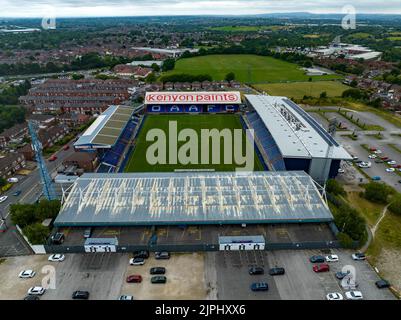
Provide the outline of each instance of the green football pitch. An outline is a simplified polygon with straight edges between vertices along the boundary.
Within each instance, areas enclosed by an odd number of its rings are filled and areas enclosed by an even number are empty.
[[[176,170],[200,170],[211,169],[215,171],[233,171],[237,168],[243,168],[245,163],[236,164],[232,154],[233,163],[225,163],[223,138],[220,138],[220,159],[217,164],[213,163],[212,139],[209,139],[209,155],[209,159],[208,164],[202,164],[201,158],[202,148],[202,143],[205,147],[205,141],[201,137],[201,129],[216,129],[220,131],[228,128],[234,138],[234,129],[243,129],[238,115],[227,114],[217,115],[200,115],[148,115],[145,119],[143,125],[135,143],[135,147],[125,168],[125,172],[172,172]],[[192,163],[184,164],[180,163],[182,158],[179,156],[176,164],[170,162],[169,145],[167,143],[165,154],[166,163],[160,164],[153,164],[148,160],[147,153],[158,156],[164,153],[159,150],[152,149],[158,142],[158,137],[147,140],[147,136],[150,130],[155,129],[161,129],[166,136],[168,143],[170,137],[169,134],[169,127],[176,121],[178,135],[182,129],[192,129],[196,132],[197,140],[197,160]],[[253,150],[254,158],[254,170],[259,171],[263,170],[263,166],[260,161],[255,152]],[[246,136],[244,131],[242,131],[242,155],[245,155],[246,145]],[[177,141],[177,152],[178,156],[182,146],[186,145],[191,138],[184,141]],[[186,150],[185,155],[189,155],[192,151]],[[173,143],[177,140],[174,135]],[[234,143],[232,143],[232,150],[234,150]]]

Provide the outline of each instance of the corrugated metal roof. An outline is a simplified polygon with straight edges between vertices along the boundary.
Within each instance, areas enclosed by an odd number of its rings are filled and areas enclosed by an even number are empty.
[[[352,158],[347,151],[334,140],[320,124],[298,106],[286,97],[282,97],[261,95],[245,95],[246,98],[258,114],[266,127],[270,132],[277,144],[283,157],[318,158],[325,158],[351,160]],[[332,150],[328,153],[329,146],[333,146]]]
[[[305,222],[330,221],[333,217],[310,176],[303,172],[293,171],[289,172],[255,172],[247,173],[225,172],[138,173],[124,174],[85,174],[78,179],[72,187],[59,215],[55,221],[55,226],[124,225],[189,224],[234,223]]]

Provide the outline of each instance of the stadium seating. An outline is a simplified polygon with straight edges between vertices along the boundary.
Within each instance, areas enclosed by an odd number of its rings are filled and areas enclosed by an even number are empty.
[[[263,150],[274,169],[278,171],[286,170],[285,165],[283,158],[275,141],[271,134],[262,121],[259,116],[256,112],[251,112],[246,114],[246,118],[252,129],[254,129],[255,136],[255,140],[259,147]]]

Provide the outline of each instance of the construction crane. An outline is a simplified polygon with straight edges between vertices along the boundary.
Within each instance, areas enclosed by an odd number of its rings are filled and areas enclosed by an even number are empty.
[[[32,148],[35,154],[35,158],[37,162],[41,179],[43,189],[43,193],[45,197],[49,200],[53,200],[57,199],[56,193],[53,186],[51,177],[48,171],[44,160],[42,154],[42,145],[39,139],[37,134],[38,126],[35,121],[28,121],[28,126],[29,132],[31,136],[32,142]]]

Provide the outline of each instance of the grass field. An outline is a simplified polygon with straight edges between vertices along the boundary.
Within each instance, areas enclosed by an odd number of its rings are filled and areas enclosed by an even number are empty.
[[[303,82],[285,83],[263,84],[255,84],[254,86],[256,89],[264,91],[271,95],[282,96],[286,96],[297,99],[302,99],[305,95],[308,96],[319,97],[322,92],[326,92],[329,97],[334,97],[341,96],[343,92],[350,88],[345,85],[339,82],[335,81],[316,81],[312,82]]]
[[[223,80],[228,72],[234,72],[237,80],[241,82],[254,83],[290,81],[306,81],[310,78],[298,65],[269,57],[253,55],[210,55],[190,58],[180,59],[176,62],[175,69],[162,75],[183,74],[181,73],[196,75],[209,74],[215,80]],[[329,75],[325,76],[311,76],[315,80],[337,79],[341,77],[337,75]]]
[[[234,171],[236,167],[244,167],[244,165],[228,164],[224,164],[223,149],[222,138],[220,141],[220,164],[200,164],[201,154],[200,129],[211,129],[215,128],[219,130],[227,128],[231,130],[236,129],[243,129],[238,115],[148,115],[145,121],[137,139],[135,149],[125,168],[125,172],[171,172],[177,169],[213,169],[216,171]],[[168,164],[169,154],[167,146],[167,164],[159,164],[153,165],[147,162],[146,154],[149,147],[155,143],[154,141],[146,141],[146,137],[149,130],[156,128],[162,129],[167,135],[169,130],[169,121],[177,121],[178,134],[183,129],[191,128],[195,130],[199,138],[198,145],[198,163],[185,165],[181,164]],[[255,153],[254,170],[257,171],[263,170],[263,167]],[[212,143],[210,141],[209,146],[209,163],[212,163],[211,158]],[[243,149],[245,153],[245,134],[243,131],[242,137]],[[178,150],[187,142],[178,142]]]

